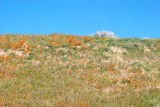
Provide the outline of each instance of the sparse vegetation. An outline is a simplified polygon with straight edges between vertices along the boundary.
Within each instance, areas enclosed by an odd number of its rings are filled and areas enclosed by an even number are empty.
[[[46,36],[42,35],[38,36],[4,35],[0,35],[0,106],[5,107],[46,107],[133,107],[160,107],[160,39],[149,39],[145,40],[135,39],[127,39],[109,38],[103,37],[99,38],[95,37],[91,37],[57,34],[51,34],[53,35]]]

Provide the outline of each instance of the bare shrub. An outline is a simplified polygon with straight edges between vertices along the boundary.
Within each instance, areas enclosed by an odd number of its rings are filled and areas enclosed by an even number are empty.
[[[115,32],[107,31],[97,31],[95,34],[95,36],[99,37],[103,37],[114,38],[118,38],[118,36],[113,33]]]

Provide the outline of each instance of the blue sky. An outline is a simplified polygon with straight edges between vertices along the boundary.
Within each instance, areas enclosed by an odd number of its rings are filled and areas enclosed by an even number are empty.
[[[160,0],[0,0],[0,34],[10,33],[11,34],[39,34],[62,33],[82,35],[94,34],[96,31],[103,30],[112,31],[120,37],[133,37],[142,38],[146,37],[151,38],[160,38]]]

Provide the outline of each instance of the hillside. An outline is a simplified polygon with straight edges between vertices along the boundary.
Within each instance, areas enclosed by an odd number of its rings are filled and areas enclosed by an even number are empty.
[[[9,35],[0,35],[0,40],[0,106],[7,107],[83,107],[152,107],[160,107],[160,39],[119,39],[118,38],[114,39],[95,37],[78,36],[57,34],[53,34],[45,36],[43,35],[31,36]]]

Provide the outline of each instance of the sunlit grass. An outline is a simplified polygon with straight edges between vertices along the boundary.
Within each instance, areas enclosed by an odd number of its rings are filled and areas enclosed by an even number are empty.
[[[43,35],[39,36],[4,35],[0,37],[0,106],[8,107],[12,106],[19,107],[31,106],[32,107],[132,107],[151,107],[153,106],[158,107],[160,104],[160,53],[160,40],[158,39],[151,40],[127,39],[115,39],[91,37],[57,34],[53,34],[48,36]]]

